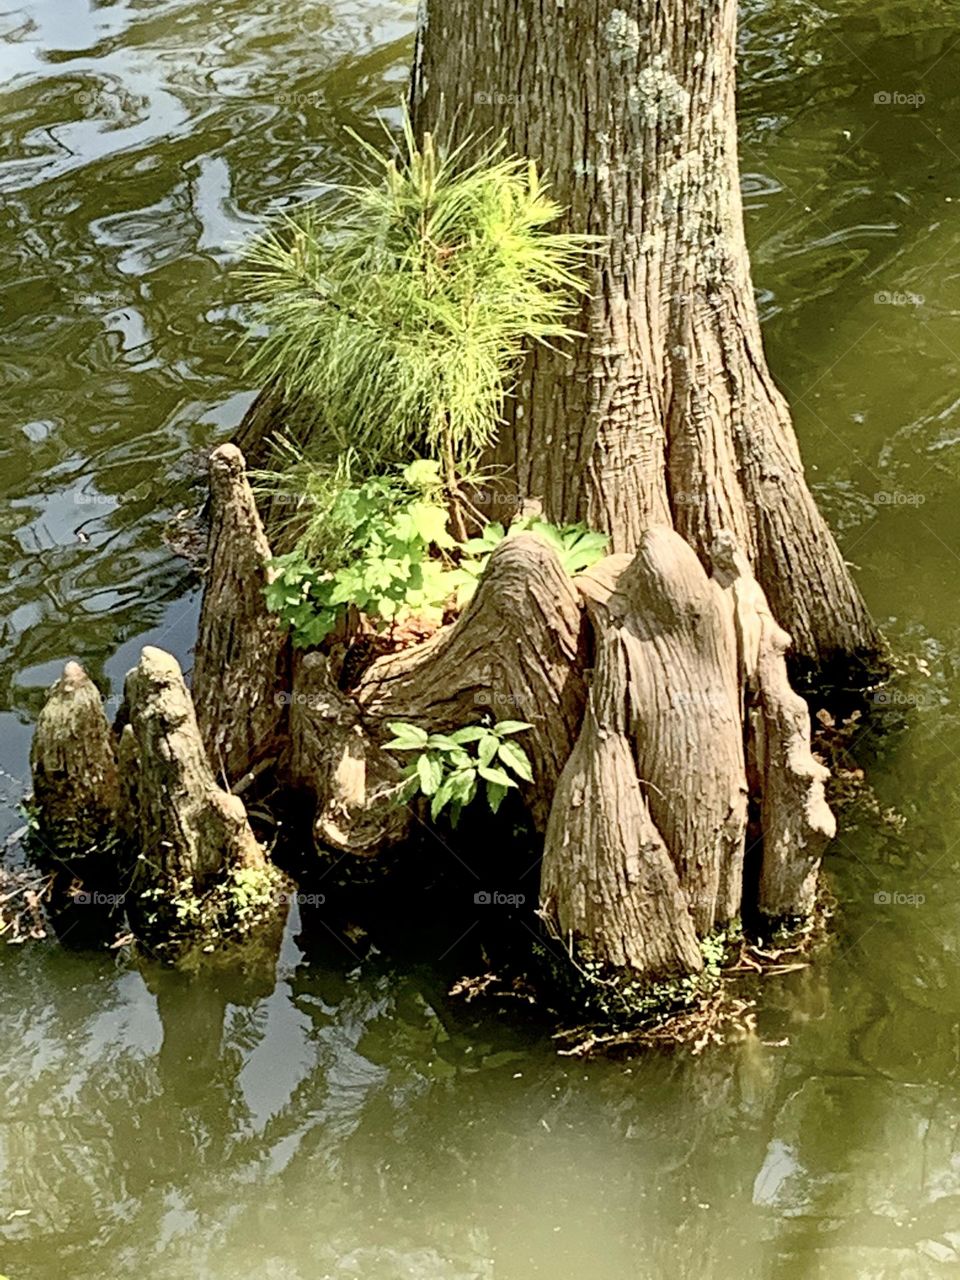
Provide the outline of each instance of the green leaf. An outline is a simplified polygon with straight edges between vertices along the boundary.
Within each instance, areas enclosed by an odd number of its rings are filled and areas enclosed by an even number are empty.
[[[425,730],[418,726],[405,722],[388,722],[388,728],[394,736],[393,740],[385,745],[388,750],[415,750],[422,751],[427,745],[429,736]]]
[[[518,744],[508,741],[500,744],[498,753],[501,761],[511,769],[518,777],[527,782],[533,782],[532,766],[526,752]]]
[[[442,811],[452,800],[454,791],[452,775],[443,781],[431,799],[430,815],[432,820],[436,821]]]
[[[471,556],[475,555],[479,556],[490,551],[492,548],[490,543],[485,537],[474,537],[464,541],[459,544],[461,550]]]
[[[531,532],[558,552],[562,552],[564,548],[564,542],[560,531],[556,526],[543,522],[537,522],[531,526]]]
[[[493,732],[501,736],[505,736],[515,734],[532,728],[531,723],[512,720],[504,720],[496,723],[493,727]]]
[[[409,509],[409,515],[418,535],[428,545],[446,546],[454,545],[447,531],[448,514],[442,507],[421,502],[412,504]]]
[[[477,771],[473,767],[459,770],[451,776],[452,796],[455,801],[464,806],[470,803],[476,792],[476,785]]]
[[[468,726],[457,730],[450,735],[452,741],[458,744],[462,744],[477,741],[484,737],[488,731],[481,726]]]
[[[507,794],[508,789],[494,782],[487,781],[486,794],[489,807],[494,814],[497,814],[504,798]]]
[[[407,465],[402,472],[403,477],[407,484],[413,488],[428,491],[438,488],[441,484],[440,475],[440,464],[437,460],[420,458]]]
[[[437,791],[442,779],[442,768],[439,761],[427,754],[421,754],[417,761],[417,769],[422,792],[426,796],[431,796]]]
[[[487,732],[483,738],[479,740],[478,749],[478,758],[481,765],[488,766],[497,753],[500,744],[497,736],[493,733]]]
[[[504,770],[496,767],[479,766],[478,771],[479,775],[486,781],[508,789],[512,788],[516,788],[517,784]]]

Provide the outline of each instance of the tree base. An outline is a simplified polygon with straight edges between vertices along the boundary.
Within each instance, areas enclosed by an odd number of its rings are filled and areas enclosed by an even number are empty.
[[[273,936],[283,884],[252,832],[240,793],[266,771],[279,789],[280,806],[296,800],[317,849],[361,863],[403,848],[412,830],[430,826],[422,810],[397,803],[403,760],[386,749],[391,721],[408,721],[437,734],[477,724],[504,706],[531,725],[523,741],[535,778],[519,794],[532,830],[545,838],[538,908],[571,968],[607,998],[604,1015],[635,1013],[701,992],[711,972],[713,939],[746,912],[802,917],[811,914],[821,853],[834,828],[822,787],[828,772],[811,755],[807,705],[790,689],[784,661],[790,639],[776,624],[744,557],[728,535],[716,541],[709,574],[689,545],[669,527],[648,528],[635,555],[613,555],[571,580],[550,546],[528,533],[508,538],[494,552],[472,600],[458,619],[418,645],[377,658],[343,691],[331,654],[295,653],[265,606],[271,552],[236,447],[224,446],[211,455],[211,546],[191,696],[172,657],[148,648],[127,681],[117,741],[82,670],[71,666],[42,713],[34,753],[37,796],[46,829],[76,842],[77,830],[56,820],[79,794],[91,831],[115,828],[120,846],[135,853],[130,921],[146,948],[165,959],[204,955],[242,937]],[[763,837],[757,888],[743,896],[749,801]],[[90,751],[101,763],[91,783]]]

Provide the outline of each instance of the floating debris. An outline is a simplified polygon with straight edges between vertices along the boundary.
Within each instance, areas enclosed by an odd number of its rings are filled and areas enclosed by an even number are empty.
[[[47,936],[44,904],[48,900],[54,876],[42,872],[32,867],[7,867],[0,865],[0,939],[9,944],[21,944],[29,940],[40,940]]]

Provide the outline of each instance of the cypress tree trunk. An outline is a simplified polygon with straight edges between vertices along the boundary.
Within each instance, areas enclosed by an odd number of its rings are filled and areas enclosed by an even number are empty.
[[[765,364],[745,245],[736,144],[735,89],[736,0],[665,0],[661,3],[515,0],[432,0],[421,19],[412,81],[412,103],[418,130],[441,130],[456,117],[459,128],[505,134],[509,150],[533,158],[546,169],[556,198],[568,209],[567,229],[604,236],[572,360],[538,349],[528,359],[494,461],[508,465],[521,495],[542,499],[548,519],[582,520],[611,534],[614,551],[636,551],[645,527],[669,523],[694,547],[706,567],[715,536],[730,530],[747,553],[778,621],[791,632],[796,653],[822,665],[838,655],[877,652],[877,635],[847,567],[806,486],[789,412]]]

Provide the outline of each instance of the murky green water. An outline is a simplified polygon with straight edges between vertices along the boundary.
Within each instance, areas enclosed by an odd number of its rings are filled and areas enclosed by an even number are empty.
[[[15,1280],[149,1278],[340,1280],[698,1277],[914,1277],[960,1275],[960,920],[959,673],[960,551],[960,46],[953,9],[935,0],[749,3],[743,33],[742,152],[750,234],[771,362],[790,397],[818,491],[877,614],[930,667],[877,713],[882,730],[863,746],[881,804],[905,815],[903,830],[866,820],[842,833],[829,862],[839,907],[834,948],[815,968],[766,982],[755,1038],[693,1058],[685,1053],[582,1065],[555,1056],[521,1014],[512,1023],[456,1008],[445,994],[458,927],[419,938],[415,954],[356,957],[314,925],[292,921],[274,989],[127,972],[106,956],[70,954],[52,945],[0,950],[0,1270]],[[363,130],[401,91],[413,14],[409,3],[139,0],[96,6],[77,0],[7,0],[0,16],[0,487],[3,834],[18,828],[31,718],[65,657],[78,655],[113,694],[144,639],[190,657],[197,586],[160,540],[164,521],[193,498],[183,455],[229,432],[251,397],[229,360],[240,330],[227,268],[234,248],[268,210],[344,172],[344,124]]]

